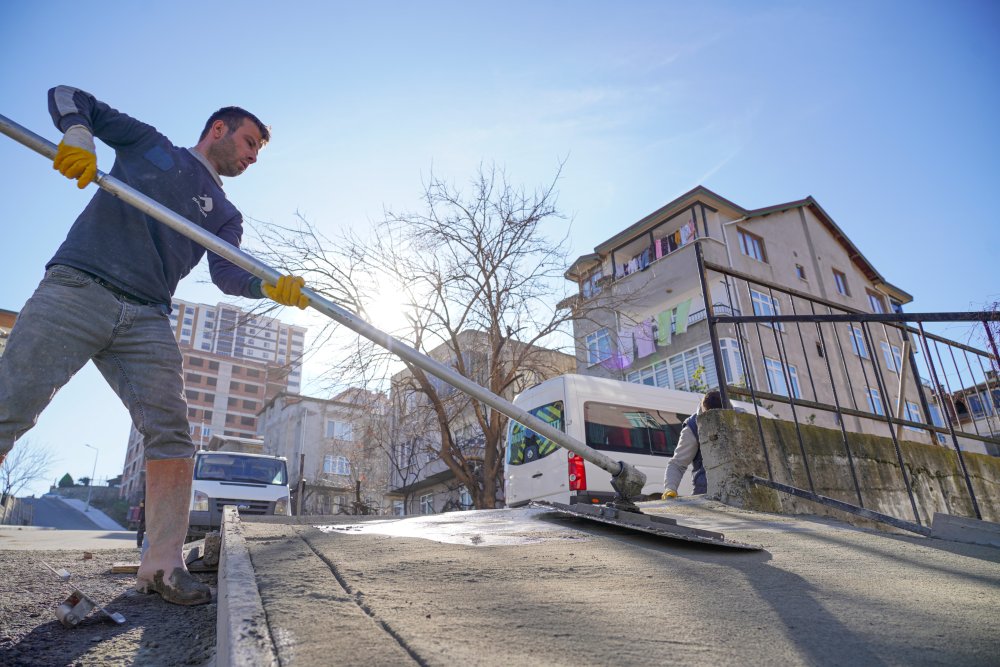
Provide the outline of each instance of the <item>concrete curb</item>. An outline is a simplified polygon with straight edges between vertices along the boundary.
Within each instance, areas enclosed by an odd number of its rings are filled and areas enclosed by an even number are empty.
[[[266,667],[278,667],[279,663],[276,650],[271,637],[239,515],[234,506],[226,506],[224,510],[221,534],[221,549],[218,576],[216,666],[222,667],[252,665]]]

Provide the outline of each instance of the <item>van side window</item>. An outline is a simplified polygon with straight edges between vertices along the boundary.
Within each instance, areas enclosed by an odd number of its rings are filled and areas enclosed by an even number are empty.
[[[584,405],[586,444],[596,450],[623,452],[634,454],[672,456],[677,444],[682,426],[681,421],[676,414],[625,406],[587,401]]]
[[[511,420],[508,427],[508,448],[507,455],[509,465],[519,465],[531,462],[545,457],[559,449],[558,445],[522,425]],[[563,417],[563,401],[556,401],[528,411],[532,415],[560,430],[564,430]]]

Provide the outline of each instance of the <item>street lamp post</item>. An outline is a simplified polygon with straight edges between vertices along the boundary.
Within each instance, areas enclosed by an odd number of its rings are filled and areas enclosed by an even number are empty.
[[[94,481],[94,476],[96,473],[96,466],[98,458],[99,450],[95,447],[86,443],[85,446],[94,450],[95,452],[95,458],[93,470],[88,487],[88,493],[85,512],[89,512],[91,498]]]

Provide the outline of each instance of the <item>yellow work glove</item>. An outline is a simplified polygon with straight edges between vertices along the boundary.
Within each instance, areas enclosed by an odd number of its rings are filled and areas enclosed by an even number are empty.
[[[271,285],[267,283],[261,283],[261,291],[269,298],[283,305],[290,306],[295,306],[301,309],[305,309],[309,304],[309,300],[307,296],[301,293],[301,289],[305,282],[303,278],[289,275],[284,275],[279,278],[277,285]]]
[[[677,492],[670,489],[666,489],[663,493],[661,497],[662,500],[672,499],[677,497]]]
[[[77,180],[78,188],[83,189],[95,179],[97,170],[96,152],[92,134],[84,125],[73,125],[65,133],[63,139],[60,143],[53,164],[54,168],[68,178]]]

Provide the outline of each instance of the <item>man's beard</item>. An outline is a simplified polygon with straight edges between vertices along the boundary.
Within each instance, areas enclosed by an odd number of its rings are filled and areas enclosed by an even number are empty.
[[[227,135],[210,146],[207,157],[215,164],[218,172],[222,176],[231,177],[240,175],[243,170],[236,156],[235,142],[230,131]]]

